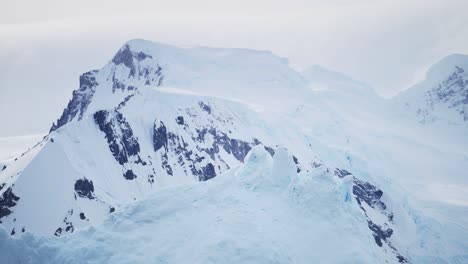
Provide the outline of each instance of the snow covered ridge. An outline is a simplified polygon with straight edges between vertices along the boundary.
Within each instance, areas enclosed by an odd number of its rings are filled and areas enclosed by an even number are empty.
[[[418,162],[413,155],[406,157],[400,153],[429,153],[438,163],[443,156],[448,167],[457,164],[449,175],[460,175],[466,164],[463,147],[455,151],[438,148],[448,146],[402,133],[404,126],[386,112],[386,104],[373,94],[369,96],[363,84],[325,70],[325,79],[314,76],[305,77],[290,68],[285,60],[268,52],[236,49],[181,48],[139,40],[126,42],[108,64],[101,69],[83,74],[70,102],[47,136],[33,148],[0,172],[0,222],[6,233],[1,235],[0,242],[12,249],[10,257],[18,262],[28,262],[14,253],[16,247],[30,248],[38,243],[48,248],[67,246],[59,243],[76,243],[88,235],[102,238],[104,230],[122,231],[111,223],[132,221],[136,224],[153,219],[168,219],[157,226],[147,226],[161,231],[154,238],[172,237],[161,229],[173,224],[172,230],[182,230],[192,227],[186,222],[172,221],[184,212],[187,219],[192,218],[191,201],[199,205],[202,212],[212,212],[211,216],[197,215],[205,222],[219,210],[229,213],[231,207],[223,205],[225,183],[235,199],[231,214],[240,216],[252,202],[252,210],[247,210],[246,224],[272,215],[257,215],[263,211],[255,202],[259,189],[265,203],[281,204],[280,210],[300,205],[292,215],[300,215],[301,227],[312,231],[327,227],[330,233],[322,233],[337,243],[341,239],[360,246],[335,256],[338,262],[346,257],[371,263],[376,259],[392,263],[467,260],[465,230],[458,231],[459,223],[441,224],[440,219],[428,217],[407,201],[407,194],[398,186],[397,177],[421,182],[432,169],[431,162],[423,168],[408,166],[407,160]],[[268,262],[306,262],[300,257],[309,256],[303,247],[293,256],[261,248],[265,255],[272,256]],[[207,248],[236,250],[237,240],[220,241],[220,237],[214,236]],[[330,88],[321,93],[310,87],[312,78]],[[236,223],[228,222],[226,229],[249,236]],[[303,246],[293,242],[299,233],[292,233],[288,243],[271,248]],[[55,255],[57,262],[70,262],[76,255]],[[326,259],[331,251],[331,243],[329,248],[310,257]],[[190,247],[194,245],[176,236],[173,243]],[[149,232],[128,225],[137,237]],[[43,254],[37,258],[51,253],[45,249],[40,252],[29,251],[26,255]],[[263,234],[272,233],[287,222],[281,222]],[[170,256],[158,251],[156,256],[173,261]],[[410,147],[395,151],[392,146],[401,146],[402,142]],[[301,242],[315,241],[311,233]],[[391,185],[383,175],[386,171],[391,177]],[[140,218],[132,218],[133,212],[139,212]],[[58,236],[60,240],[38,236]],[[146,210],[152,218],[144,220]],[[344,230],[351,234],[343,239]],[[319,217],[322,210],[328,217]],[[417,192],[416,187],[407,193]]]
[[[399,96],[398,100],[405,104],[406,107],[417,114],[421,123],[430,123],[442,120],[454,124],[468,124],[468,56],[464,55],[455,54],[445,58],[435,65],[429,70],[425,81],[409,89]]]

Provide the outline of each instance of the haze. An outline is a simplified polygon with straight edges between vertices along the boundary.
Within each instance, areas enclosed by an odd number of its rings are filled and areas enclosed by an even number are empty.
[[[14,136],[47,132],[52,122],[58,117],[70,98],[72,90],[78,88],[78,78],[81,73],[100,67],[109,61],[121,45],[129,39],[138,38],[178,45],[195,45],[225,47],[235,47],[270,50],[278,55],[289,58],[291,65],[300,70],[316,64],[341,72],[370,85],[382,96],[389,97],[423,79],[426,69],[436,61],[452,53],[468,53],[468,1],[462,1],[362,1],[232,1],[228,2],[211,0],[193,1],[65,1],[51,0],[41,1],[4,1],[0,13],[0,112],[2,116],[0,136]]]

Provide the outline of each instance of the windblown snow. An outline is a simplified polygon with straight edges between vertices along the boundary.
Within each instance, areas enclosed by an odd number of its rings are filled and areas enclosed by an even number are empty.
[[[49,134],[28,150],[0,164],[0,254],[6,263],[295,263],[468,263],[468,123],[465,117],[468,105],[467,83],[468,59],[463,55],[451,55],[430,69],[425,81],[392,100],[382,99],[367,85],[344,75],[316,66],[300,73],[290,67],[287,60],[266,51],[196,47],[183,48],[140,40],[131,40],[101,69],[84,73],[66,109],[52,126]]]

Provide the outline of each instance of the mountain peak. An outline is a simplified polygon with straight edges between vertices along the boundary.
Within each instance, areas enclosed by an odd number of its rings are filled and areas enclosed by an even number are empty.
[[[401,93],[397,98],[401,102],[412,111],[415,111],[421,123],[431,123],[438,120],[443,120],[451,124],[462,124],[467,123],[468,119],[468,55],[458,54],[452,54],[442,59],[429,68],[426,74],[426,79]]]

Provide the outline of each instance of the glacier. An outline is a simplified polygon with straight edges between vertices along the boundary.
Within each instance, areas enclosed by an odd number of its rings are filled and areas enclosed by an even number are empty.
[[[305,175],[298,175],[291,156],[286,150],[280,149],[273,158],[263,147],[257,146],[250,151],[244,164],[202,184],[196,183],[163,189],[146,199],[129,205],[121,211],[111,215],[102,225],[87,228],[74,235],[57,238],[39,238],[27,233],[19,239],[10,240],[5,232],[1,233],[2,249],[2,259],[10,263],[57,263],[76,262],[97,263],[108,262],[131,263],[232,263],[236,262],[251,263],[305,263],[314,259],[325,259],[330,262],[373,263],[383,260],[379,251],[366,227],[358,224],[364,220],[356,203],[346,202],[340,194],[341,179],[331,177],[324,169]]]

